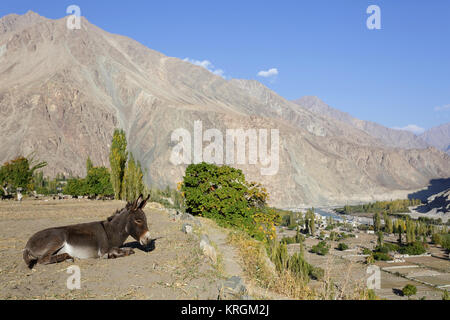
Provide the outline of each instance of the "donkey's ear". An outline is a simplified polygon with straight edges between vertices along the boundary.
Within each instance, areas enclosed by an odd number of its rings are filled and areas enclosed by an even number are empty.
[[[133,202],[132,209],[133,211],[137,209],[138,208],[143,197],[142,194]]]
[[[139,209],[144,209],[146,205],[148,200],[149,200],[150,196],[150,195],[149,193],[148,197],[139,204]]]

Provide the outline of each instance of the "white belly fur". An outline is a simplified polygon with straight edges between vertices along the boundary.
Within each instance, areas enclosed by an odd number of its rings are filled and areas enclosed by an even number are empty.
[[[72,257],[80,259],[98,258],[99,254],[98,250],[92,248],[86,247],[79,247],[73,246],[69,244],[66,242],[63,247],[58,253],[59,254],[67,253],[68,254]]]

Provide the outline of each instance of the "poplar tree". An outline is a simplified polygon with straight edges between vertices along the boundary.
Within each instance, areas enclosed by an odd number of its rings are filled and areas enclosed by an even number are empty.
[[[125,134],[122,129],[115,129],[110,150],[109,161],[110,159],[111,175],[111,183],[113,187],[115,199],[121,199],[121,195],[123,194],[122,188],[125,169],[128,154],[127,151],[127,142]]]
[[[373,217],[374,228],[375,232],[379,231],[381,228],[381,218],[379,213],[377,211]]]
[[[89,171],[93,168],[93,164],[89,156],[88,157],[86,161],[86,177],[89,173]]]

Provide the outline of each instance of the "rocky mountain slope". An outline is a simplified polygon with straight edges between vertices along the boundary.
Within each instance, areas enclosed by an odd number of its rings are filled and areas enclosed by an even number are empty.
[[[423,133],[420,137],[429,144],[450,154],[450,123],[447,123],[440,126],[432,128]]]
[[[319,98],[314,96],[305,96],[293,102],[315,113],[323,115],[341,121],[361,130],[378,139],[385,145],[400,148],[412,149],[415,148],[426,148],[430,146],[427,142],[414,134],[410,132],[402,130],[397,130],[385,127],[377,123],[358,119],[353,117],[349,114],[333,108],[329,106]]]
[[[126,131],[130,149],[146,170],[145,178],[148,184],[161,187],[181,181],[186,165],[172,165],[170,158],[175,143],[171,141],[171,133],[178,128],[185,128],[193,134],[194,121],[202,120],[203,130],[215,128],[225,135],[227,129],[278,129],[280,137],[279,168],[277,175],[267,176],[261,175],[261,165],[237,165],[252,180],[261,182],[269,190],[272,204],[285,207],[312,205],[340,204],[404,196],[412,190],[424,187],[433,178],[450,177],[450,156],[434,148],[428,148],[419,140],[407,140],[411,150],[394,148],[397,137],[389,136],[391,143],[373,137],[363,128],[319,114],[286,100],[256,81],[240,80],[226,80],[200,67],[176,58],[167,57],[128,38],[103,31],[82,18],[82,30],[67,30],[65,19],[51,20],[30,12],[23,16],[9,15],[0,20],[0,161],[5,161],[20,154],[27,155],[35,150],[39,158],[48,162],[47,174],[85,175],[85,159],[90,156],[95,165],[108,165],[108,153],[114,127],[121,127]]]

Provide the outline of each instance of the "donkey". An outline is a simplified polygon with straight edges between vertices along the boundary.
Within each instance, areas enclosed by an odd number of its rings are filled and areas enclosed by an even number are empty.
[[[117,210],[116,213],[105,221],[101,221],[47,229],[36,233],[31,237],[27,243],[23,253],[23,258],[27,266],[32,269],[36,263],[45,264],[59,263],[67,260],[95,258],[103,258],[110,259],[122,257],[130,255],[134,253],[133,248],[121,248],[125,241],[130,235],[143,246],[147,245],[151,242],[150,233],[148,229],[146,216],[143,210],[150,196],[145,200],[141,194],[134,202],[127,203],[126,207],[121,210]]]

